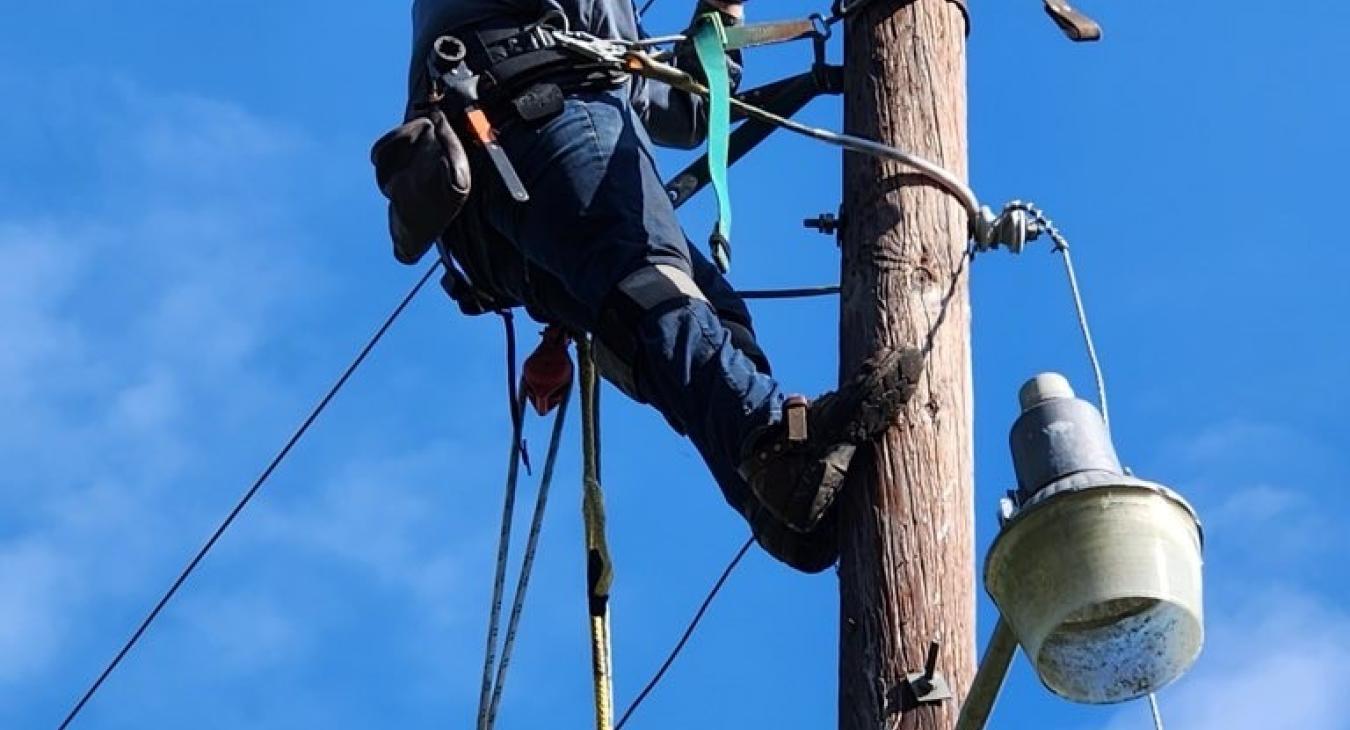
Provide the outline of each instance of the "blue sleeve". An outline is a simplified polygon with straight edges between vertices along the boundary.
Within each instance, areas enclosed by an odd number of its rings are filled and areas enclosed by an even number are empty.
[[[678,149],[692,149],[703,143],[707,135],[707,101],[698,95],[675,89],[662,82],[636,77],[633,81],[633,104],[655,144]],[[703,75],[696,58],[691,51],[677,54],[675,65],[699,78]],[[739,52],[728,55],[733,87],[738,86],[742,73]],[[639,35],[644,38],[649,37],[639,24]]]

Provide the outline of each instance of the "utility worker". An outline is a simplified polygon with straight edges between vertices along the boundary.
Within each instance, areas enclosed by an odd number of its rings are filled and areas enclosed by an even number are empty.
[[[825,570],[838,559],[838,536],[833,502],[857,446],[890,422],[918,376],[919,357],[892,353],[870,364],[853,383],[812,403],[786,398],[756,340],[749,310],[718,270],[685,238],[655,165],[651,144],[691,149],[705,139],[707,119],[704,99],[650,80],[596,67],[549,47],[544,29],[583,31],[602,39],[637,40],[641,33],[632,0],[414,0],[413,47],[405,123],[378,141],[372,155],[381,189],[390,200],[390,227],[398,260],[413,264],[437,241],[449,272],[443,283],[467,313],[480,313],[524,305],[535,319],[594,336],[597,361],[603,376],[635,400],[651,404],[697,447],[728,502],[746,519],[761,546],[778,559],[806,573]],[[437,55],[448,64],[459,60],[478,79],[475,91],[450,105],[427,61]],[[718,12],[729,25],[743,21],[742,0],[699,0],[696,13]],[[677,48],[676,65],[698,75],[691,49]],[[739,77],[738,57],[731,55],[733,77]],[[477,123],[459,114],[477,108]],[[483,136],[484,116],[494,131]],[[442,35],[459,41],[443,47]]]

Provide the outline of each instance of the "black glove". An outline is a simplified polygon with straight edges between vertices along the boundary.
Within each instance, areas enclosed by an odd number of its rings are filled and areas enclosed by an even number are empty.
[[[373,146],[371,156],[380,190],[388,200],[389,228],[396,260],[405,264],[416,264],[440,235],[459,214],[471,190],[470,164],[463,145],[443,113],[434,109],[429,115],[414,118],[381,137]]]

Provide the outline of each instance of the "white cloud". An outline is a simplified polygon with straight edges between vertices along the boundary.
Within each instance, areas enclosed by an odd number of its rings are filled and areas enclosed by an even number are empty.
[[[115,394],[112,409],[112,425],[137,431],[154,433],[159,432],[171,423],[181,410],[179,391],[175,377],[171,372],[148,373],[144,380],[130,385]]]
[[[202,657],[202,662],[218,672],[251,676],[279,665],[294,664],[306,659],[314,640],[314,627],[310,626],[306,611],[295,606],[285,606],[276,598],[248,592],[218,593],[196,595],[185,601],[177,613],[176,627],[205,644],[207,655]]]
[[[77,282],[85,257],[77,250],[71,251],[62,237],[45,224],[25,224],[0,222],[0,289],[0,343],[0,402],[13,406],[16,401],[36,395],[39,374],[64,367],[78,352],[83,342],[83,333],[75,323],[62,316],[61,306]]]
[[[1327,486],[1345,474],[1341,460],[1318,438],[1277,422],[1234,420],[1207,427],[1175,448],[1176,463],[1194,472],[1189,488],[1206,528],[1206,589],[1207,633],[1205,650],[1191,672],[1159,695],[1165,722],[1170,730],[1264,730],[1271,727],[1328,730],[1350,730],[1350,693],[1345,692],[1344,666],[1350,665],[1350,609],[1337,597],[1344,595],[1344,585],[1326,582],[1320,571],[1326,560],[1343,557],[1347,543],[1328,502]],[[1147,709],[1141,701],[1117,712],[1108,730],[1151,727]]]
[[[122,90],[125,97],[141,114],[136,127],[136,146],[142,160],[161,180],[166,177],[196,185],[214,185],[226,178],[236,181],[253,177],[259,165],[304,146],[305,139],[295,132],[264,120],[229,102],[187,94],[151,95],[124,83]]]
[[[399,593],[440,625],[458,618],[453,598],[459,587],[460,562],[455,557],[469,543],[478,543],[483,525],[477,525],[468,533],[457,531],[456,518],[447,508],[448,503],[433,504],[427,491],[414,486],[435,482],[455,457],[443,446],[434,446],[396,458],[352,461],[311,496],[256,516],[262,543],[307,552],[310,560],[354,567],[374,587]]]
[[[64,558],[49,546],[34,541],[0,544],[0,684],[17,681],[38,675],[46,669],[62,646],[64,630],[63,624],[74,584],[69,566]]]
[[[1322,434],[1301,429],[1292,424],[1271,419],[1251,418],[1229,420],[1212,424],[1177,441],[1170,451],[1176,466],[1194,472],[1194,476],[1207,485],[1226,491],[1260,482],[1274,480],[1281,483],[1311,489],[1320,486],[1320,480],[1344,473],[1346,468],[1343,451],[1338,445],[1326,442]]]
[[[1235,488],[1221,499],[1211,498],[1202,513],[1206,534],[1212,538],[1210,542],[1222,551],[1220,558],[1232,562],[1240,559],[1249,569],[1266,574],[1295,571],[1302,561],[1315,560],[1318,556],[1342,554],[1347,544],[1344,531],[1338,528],[1335,516],[1322,508],[1309,490],[1258,483],[1250,486]],[[1278,565],[1286,565],[1284,569],[1271,569]]]
[[[69,172],[100,183],[72,212],[0,211],[0,435],[0,537],[0,684],[34,680],[85,633],[112,599],[134,602],[133,613],[190,546],[198,545],[221,489],[237,490],[237,476],[204,468],[201,455],[226,453],[234,437],[231,424],[255,417],[287,374],[264,370],[259,353],[273,342],[295,335],[296,320],[309,300],[303,291],[285,284],[313,266],[303,260],[305,239],[280,246],[277,232],[288,230],[284,210],[268,198],[276,187],[270,181],[305,144],[297,135],[231,104],[188,96],[158,95],[122,82],[101,102],[100,115],[79,137],[88,169]],[[226,618],[239,621],[253,608],[273,644],[284,644],[289,634],[280,612],[240,599]]]

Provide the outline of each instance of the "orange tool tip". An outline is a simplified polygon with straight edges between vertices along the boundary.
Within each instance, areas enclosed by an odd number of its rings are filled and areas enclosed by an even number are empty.
[[[471,130],[479,142],[486,143],[494,141],[494,135],[492,126],[485,113],[480,109],[472,109],[467,112],[467,119]]]

